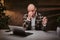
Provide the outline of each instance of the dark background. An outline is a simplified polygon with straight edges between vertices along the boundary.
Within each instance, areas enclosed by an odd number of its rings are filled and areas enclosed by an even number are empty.
[[[22,26],[23,22],[23,15],[26,13],[28,4],[32,3],[35,4],[38,10],[36,10],[42,13],[42,14],[47,16],[48,17],[50,18],[48,19],[55,19],[51,22],[55,21],[56,17],[60,15],[60,0],[5,0],[5,6],[7,10],[6,11],[6,15],[10,16],[11,20],[9,23],[11,25],[13,25]],[[50,22],[50,24],[51,24],[51,23]]]

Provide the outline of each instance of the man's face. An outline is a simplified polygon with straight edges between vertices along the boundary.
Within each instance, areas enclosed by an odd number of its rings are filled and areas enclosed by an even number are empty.
[[[28,8],[28,14],[30,12],[34,15],[36,11],[36,9],[34,5],[29,5]]]
[[[32,12],[33,16],[35,14],[36,10],[35,9],[31,9],[27,11],[29,12],[27,13]]]

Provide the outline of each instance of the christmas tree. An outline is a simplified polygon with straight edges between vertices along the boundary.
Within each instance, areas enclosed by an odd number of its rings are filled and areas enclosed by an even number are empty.
[[[4,29],[8,28],[8,21],[9,17],[5,15],[4,11],[7,9],[1,4],[3,3],[0,3],[0,29]]]

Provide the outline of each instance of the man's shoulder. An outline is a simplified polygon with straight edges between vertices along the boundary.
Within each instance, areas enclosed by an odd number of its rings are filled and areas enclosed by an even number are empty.
[[[23,15],[29,15],[27,13]]]
[[[39,12],[37,12],[37,15],[41,15],[41,13]]]
[[[43,18],[43,16],[41,12],[37,12],[37,17],[42,18]]]

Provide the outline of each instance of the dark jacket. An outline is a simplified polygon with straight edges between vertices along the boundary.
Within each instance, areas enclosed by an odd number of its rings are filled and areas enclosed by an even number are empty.
[[[40,30],[41,28],[41,19],[44,17],[40,14],[42,13],[37,13],[36,19],[35,22],[35,28],[36,30]],[[23,18],[24,22],[23,20],[23,27],[27,29],[27,30],[31,30],[31,21],[29,21],[27,20],[28,14],[25,14]]]

